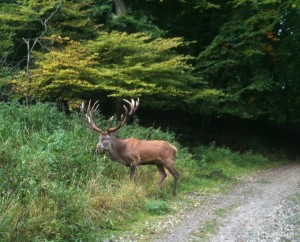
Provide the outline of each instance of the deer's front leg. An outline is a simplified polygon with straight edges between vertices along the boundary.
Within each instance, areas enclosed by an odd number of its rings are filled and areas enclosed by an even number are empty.
[[[131,180],[135,180],[136,169],[136,165],[137,166],[135,162],[132,162],[130,165],[130,178]]]

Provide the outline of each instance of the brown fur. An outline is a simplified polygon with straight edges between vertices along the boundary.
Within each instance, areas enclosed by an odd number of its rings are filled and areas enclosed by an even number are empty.
[[[134,180],[135,179],[136,167],[139,165],[156,165],[158,170],[160,174],[160,178],[159,185],[163,182],[167,175],[165,171],[165,168],[172,174],[175,180],[175,184],[173,193],[176,195],[178,187],[179,173],[175,170],[174,166],[174,162],[176,158],[177,149],[172,145],[165,141],[159,140],[141,140],[133,138],[121,139],[116,138],[114,135],[104,132],[99,135],[99,142],[97,148],[104,151],[111,159],[120,163],[130,168],[130,178]]]

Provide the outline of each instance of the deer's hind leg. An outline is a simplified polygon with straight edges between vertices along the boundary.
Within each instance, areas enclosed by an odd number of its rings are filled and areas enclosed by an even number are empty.
[[[173,195],[175,196],[177,194],[178,186],[179,179],[180,175],[175,169],[173,165],[171,166],[166,166],[167,170],[173,175],[175,181]]]
[[[167,176],[167,174],[166,173],[163,165],[156,165],[159,173],[160,175],[160,180],[158,185],[162,185],[161,184],[165,179]]]

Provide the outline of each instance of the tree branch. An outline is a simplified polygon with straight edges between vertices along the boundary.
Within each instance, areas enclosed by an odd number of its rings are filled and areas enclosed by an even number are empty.
[[[58,4],[54,10],[49,16],[49,17],[44,20],[45,21],[40,20],[43,26],[44,26],[44,30],[42,31],[40,35],[33,39],[29,38],[29,39],[22,38],[25,43],[27,47],[27,58],[26,73],[27,79],[26,98],[26,103],[28,106],[29,99],[30,87],[29,83],[30,84],[32,80],[31,73],[30,69],[31,69],[32,56],[32,52],[38,42],[42,47],[40,40],[48,30],[48,26],[47,24],[48,22],[54,15],[59,9],[62,3],[62,0],[60,0]],[[31,43],[32,41],[32,45]]]

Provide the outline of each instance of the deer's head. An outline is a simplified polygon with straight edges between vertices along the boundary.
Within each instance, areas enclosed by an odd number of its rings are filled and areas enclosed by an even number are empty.
[[[89,127],[95,131],[99,133],[99,140],[97,146],[97,150],[106,151],[111,150],[111,144],[112,142],[115,138],[115,132],[119,129],[128,121],[129,117],[133,115],[136,111],[138,107],[139,103],[139,99],[136,101],[132,99],[129,101],[125,99],[122,100],[129,106],[123,105],[124,111],[124,112],[121,116],[119,123],[114,127],[110,127],[112,126],[112,122],[113,116],[109,119],[110,124],[106,131],[104,131],[100,128],[98,128],[93,120],[93,113],[97,110],[99,106],[98,101],[96,101],[92,106],[90,100],[86,109],[84,103],[82,103],[81,109],[86,112],[86,120]]]

